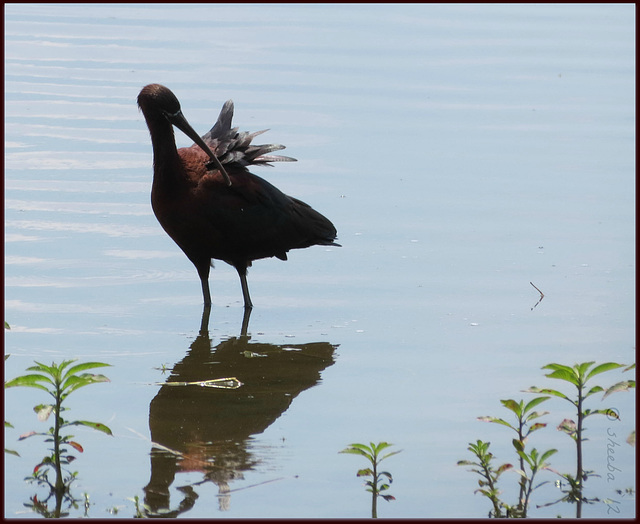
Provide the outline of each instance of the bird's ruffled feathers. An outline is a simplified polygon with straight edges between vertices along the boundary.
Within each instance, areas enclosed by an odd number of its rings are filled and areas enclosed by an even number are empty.
[[[283,150],[285,146],[277,144],[251,145],[252,139],[268,130],[253,132],[239,132],[237,127],[231,128],[234,108],[233,100],[229,100],[224,104],[216,123],[212,129],[202,137],[218,158],[222,164],[238,163],[243,166],[256,165],[267,165],[271,162],[284,161],[288,162],[297,160],[291,157],[268,154],[274,151]]]

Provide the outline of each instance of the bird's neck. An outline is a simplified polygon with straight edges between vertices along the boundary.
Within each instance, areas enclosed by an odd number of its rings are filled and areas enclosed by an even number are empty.
[[[157,126],[151,136],[153,151],[154,177],[154,185],[160,189],[164,189],[173,191],[185,183],[186,179],[183,166],[175,144],[175,138],[172,125]]]

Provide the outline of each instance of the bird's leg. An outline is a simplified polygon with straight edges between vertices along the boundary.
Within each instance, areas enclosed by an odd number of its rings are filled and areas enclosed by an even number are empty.
[[[243,265],[237,265],[236,268],[240,277],[243,295],[244,301],[244,305],[245,309],[252,309],[253,305],[250,298],[246,276],[247,272],[247,267]]]
[[[201,278],[201,282],[204,301],[204,306],[210,308],[212,304],[212,302],[210,294],[210,290],[209,286],[208,277],[204,277],[206,278]]]
[[[211,264],[211,259],[209,258],[204,260],[198,260],[194,261],[201,283],[202,290],[204,302],[204,307],[210,307],[212,303],[211,297],[210,293],[209,282],[208,282]]]

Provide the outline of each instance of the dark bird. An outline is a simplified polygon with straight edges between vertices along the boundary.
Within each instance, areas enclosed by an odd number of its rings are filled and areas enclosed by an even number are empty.
[[[158,84],[151,84],[142,89],[136,99],[148,126],[152,143],[154,172],[151,199],[153,211],[160,224],[196,267],[201,282],[205,306],[212,305],[208,280],[212,259],[221,260],[235,267],[240,277],[245,308],[252,308],[246,277],[248,268],[254,260],[271,257],[287,260],[288,250],[318,245],[336,245],[336,228],[329,220],[302,201],[286,195],[267,181],[249,172],[247,166],[264,165],[277,161],[296,161],[292,158],[268,154],[285,148],[281,145],[251,145],[253,138],[265,131],[250,133],[231,128],[233,101],[225,102],[214,128],[200,138],[182,114],[179,101],[170,89]],[[196,142],[191,147],[176,149],[173,125]]]

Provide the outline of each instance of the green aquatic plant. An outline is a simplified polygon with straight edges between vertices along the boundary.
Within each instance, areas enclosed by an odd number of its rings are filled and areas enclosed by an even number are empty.
[[[20,456],[18,452],[14,450],[10,449],[9,449],[5,447],[3,451],[7,454],[18,456]],[[4,425],[5,429],[8,428],[14,428],[14,427],[10,422],[6,421],[4,421]]]
[[[377,498],[380,497],[387,501],[395,500],[395,496],[381,493],[388,490],[390,485],[393,481],[392,475],[386,471],[378,471],[379,464],[383,460],[401,452],[403,450],[393,451],[381,457],[379,453],[393,445],[384,441],[377,444],[372,443],[368,446],[356,442],[338,453],[354,454],[363,456],[368,459],[371,467],[358,470],[357,477],[369,477],[372,479],[366,481],[367,491],[372,492],[372,518],[377,518]],[[386,481],[382,478],[385,477]]]
[[[497,486],[499,477],[505,472],[513,468],[512,464],[506,463],[501,465],[496,468],[492,463],[494,456],[489,450],[490,442],[485,442],[478,439],[476,443],[469,443],[468,450],[475,455],[479,462],[464,460],[456,462],[460,466],[472,466],[477,469],[470,470],[482,477],[478,480],[479,488],[474,492],[481,494],[489,499],[493,505],[493,509],[489,513],[489,517],[499,518],[507,516],[510,512],[510,507],[500,500],[500,491]]]
[[[475,466],[471,471],[480,475],[480,489],[475,490],[491,500],[493,508],[489,513],[489,517],[527,517],[532,492],[549,481],[534,484],[535,477],[541,470],[548,470],[557,474],[563,479],[555,484],[562,490],[563,496],[554,502],[536,506],[545,507],[561,502],[576,503],[576,517],[582,517],[582,503],[593,503],[600,499],[585,497],[583,492],[584,482],[596,473],[584,470],[582,446],[584,439],[584,420],[591,415],[604,415],[611,419],[620,419],[617,410],[610,408],[591,409],[585,406],[585,401],[594,394],[603,393],[603,400],[613,393],[635,388],[635,380],[620,381],[607,388],[598,385],[587,387],[587,383],[595,376],[625,366],[621,364],[610,362],[597,365],[592,361],[571,366],[552,363],[541,368],[551,370],[547,377],[566,381],[576,387],[576,396],[568,395],[556,389],[532,387],[525,391],[544,395],[525,402],[511,399],[501,400],[502,405],[515,415],[517,424],[512,424],[501,418],[489,416],[477,417],[482,421],[500,424],[512,429],[518,436],[511,441],[521,464],[518,470],[510,464],[503,464],[497,468],[493,463],[494,457],[489,451],[489,442],[478,441],[469,445],[468,450],[474,454],[478,461],[459,461],[458,465]],[[572,438],[576,445],[576,475],[554,471],[547,460],[558,451],[554,448],[540,453],[535,447],[528,451],[526,445],[530,434],[545,427],[546,423],[538,422],[539,418],[550,413],[534,411],[535,407],[553,397],[557,397],[571,403],[576,410],[576,420],[564,419],[557,428]],[[510,507],[501,500],[497,482],[503,472],[513,470],[520,475],[520,494],[518,504]],[[629,442],[634,443],[635,436],[632,432]],[[623,371],[635,369],[634,364]]]
[[[5,447],[4,450],[6,454],[14,455],[16,456],[20,456],[18,452],[16,451]],[[5,429],[10,428],[14,429],[14,426],[9,422],[5,420],[4,425]],[[5,354],[4,358],[5,362],[10,356],[9,354]],[[9,329],[8,325],[5,320],[5,329]],[[5,437],[5,441],[6,443],[6,439]]]
[[[520,475],[520,490],[518,504],[510,509],[507,516],[514,517],[526,517],[528,511],[530,498],[533,491],[548,482],[547,481],[534,485],[534,480],[538,472],[543,469],[548,469],[549,465],[546,460],[558,451],[552,448],[540,454],[534,447],[529,453],[525,448],[530,434],[543,428],[548,424],[541,422],[532,422],[547,414],[547,410],[543,412],[532,411],[535,407],[551,397],[545,396],[535,398],[526,403],[522,400],[518,401],[511,399],[501,400],[502,405],[514,414],[517,422],[515,426],[500,418],[489,416],[477,417],[482,421],[500,424],[512,429],[518,436],[511,441],[518,457],[520,468],[513,470]]]
[[[69,366],[76,360],[67,360],[58,365],[54,363],[50,366],[38,362],[26,370],[35,372],[17,377],[5,383],[5,388],[20,387],[29,387],[43,390],[53,397],[53,403],[36,405],[34,409],[40,421],[46,421],[53,412],[54,416],[53,426],[46,432],[32,431],[22,435],[19,441],[36,435],[45,437],[45,442],[51,442],[50,454],[44,457],[40,463],[36,465],[31,476],[26,479],[49,487],[50,493],[45,501],[38,500],[37,496],[32,497],[31,504],[27,504],[35,511],[46,516],[61,516],[60,510],[63,499],[75,506],[77,501],[70,495],[70,486],[78,472],[67,472],[67,476],[63,477],[63,466],[68,466],[75,458],[69,451],[69,447],[81,453],[85,450],[70,434],[63,435],[62,430],[72,426],[85,426],[112,436],[111,430],[102,423],[83,420],[65,420],[61,414],[68,409],[64,404],[68,396],[79,388],[93,384],[110,381],[102,374],[80,373],[93,368],[109,366],[109,364],[97,362],[88,362]],[[56,510],[50,514],[46,502],[54,494],[56,498]],[[55,473],[55,482],[50,482],[48,474],[51,467]]]
[[[603,393],[603,399],[615,392],[624,391],[635,387],[635,380],[628,380],[619,382],[607,388],[597,385],[587,388],[587,384],[594,376],[626,366],[623,364],[611,362],[599,364],[594,367],[595,361],[590,361],[570,366],[554,363],[544,365],[542,369],[551,370],[545,377],[561,380],[570,384],[575,387],[574,397],[557,390],[549,388],[530,387],[526,392],[548,395],[560,398],[570,403],[576,409],[576,420],[564,419],[559,425],[557,429],[568,435],[576,443],[576,475],[558,473],[566,482],[567,489],[563,490],[564,496],[556,501],[545,505],[551,505],[562,501],[576,504],[576,518],[581,518],[583,502],[590,503],[597,502],[598,498],[588,499],[583,495],[584,482],[591,476],[595,475],[594,471],[585,470],[583,464],[584,421],[587,417],[595,415],[604,415],[612,419],[618,419],[619,415],[615,409],[611,408],[591,409],[585,407],[585,401],[594,394]],[[631,365],[626,370],[633,369],[636,365]]]

